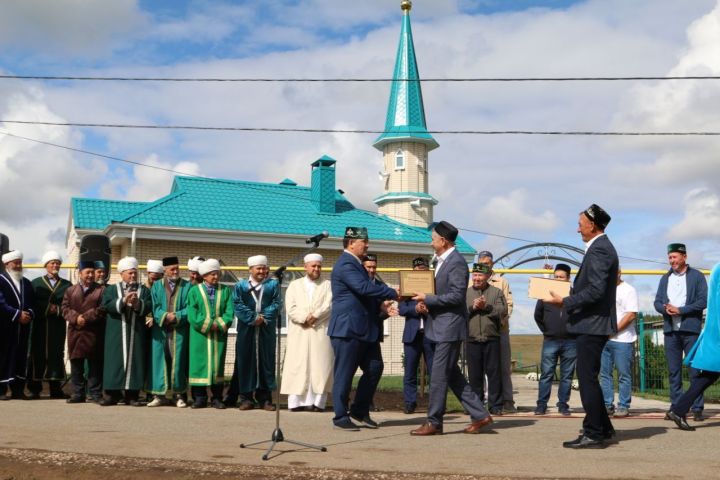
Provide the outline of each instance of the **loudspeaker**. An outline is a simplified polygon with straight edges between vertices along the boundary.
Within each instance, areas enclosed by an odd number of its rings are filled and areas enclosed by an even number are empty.
[[[79,259],[81,261],[102,261],[105,265],[108,272],[110,271],[111,261],[111,249],[110,240],[107,236],[98,234],[94,234],[90,235],[86,235],[81,239]]]
[[[0,234],[0,256],[10,251],[9,244],[9,238],[5,235],[1,233]],[[3,273],[5,270],[4,264],[0,261],[0,273]]]

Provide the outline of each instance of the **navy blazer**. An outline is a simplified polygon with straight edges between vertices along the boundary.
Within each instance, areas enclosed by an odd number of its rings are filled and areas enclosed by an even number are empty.
[[[4,272],[0,276],[0,380],[6,381],[16,378],[25,379],[27,368],[27,351],[32,323],[22,325],[19,320],[22,311],[28,311],[33,319],[35,315],[33,310],[34,292],[31,282],[24,277],[21,282],[21,291],[17,290],[8,273]]]
[[[397,292],[386,285],[373,283],[365,269],[355,256],[347,252],[343,252],[338,259],[333,268],[331,276],[332,310],[328,330],[329,337],[351,338],[367,342],[378,342],[382,333],[378,323],[378,309],[379,301],[397,298]]]
[[[707,306],[708,286],[704,275],[699,271],[688,266],[686,273],[686,284],[687,294],[685,306],[679,308],[681,316],[681,320],[680,331],[692,333],[700,333],[702,326],[703,311]],[[664,305],[669,303],[669,299],[667,293],[668,279],[672,272],[671,268],[667,273],[662,276],[660,280],[654,303],[654,307],[658,312],[662,314],[664,321],[663,329],[666,334],[672,332],[672,317],[665,312]]]
[[[466,296],[469,279],[469,272],[467,263],[462,255],[455,249],[441,265],[435,276],[435,295],[428,295],[425,300],[429,313],[425,326],[425,335],[431,342],[452,342],[465,340],[468,335],[468,312],[466,304]]]
[[[571,295],[564,300],[564,306],[568,316],[567,331],[572,334],[613,335],[617,332],[616,293],[619,262],[616,250],[607,236],[602,235],[594,241],[586,253],[575,279]]]
[[[415,309],[417,304],[417,302],[413,300],[406,300],[398,303],[399,315],[405,317],[405,322],[402,339],[402,343],[413,343],[420,329],[420,325],[421,315],[417,313]]]

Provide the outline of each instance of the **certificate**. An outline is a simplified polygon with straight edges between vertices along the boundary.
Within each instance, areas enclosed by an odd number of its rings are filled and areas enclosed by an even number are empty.
[[[411,297],[418,293],[431,294],[435,294],[435,281],[434,272],[430,270],[399,270],[400,282],[400,296],[405,297]]]
[[[539,277],[531,277],[530,279],[528,295],[531,298],[543,300],[551,297],[550,293],[551,291],[561,297],[565,297],[570,294],[571,282],[554,279]]]

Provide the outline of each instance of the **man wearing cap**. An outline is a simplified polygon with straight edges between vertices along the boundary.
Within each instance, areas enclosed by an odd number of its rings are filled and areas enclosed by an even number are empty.
[[[193,409],[208,407],[207,386],[212,391],[211,406],[218,409],[226,408],[222,400],[224,384],[227,332],[233,321],[233,307],[232,292],[230,288],[219,283],[221,272],[220,262],[215,259],[208,259],[198,265],[198,273],[202,279],[202,283],[191,288],[188,294],[189,350],[189,381],[193,398]]]
[[[32,281],[34,293],[36,315],[31,326],[31,340],[27,387],[29,392],[28,399],[38,399],[42,390],[42,380],[49,382],[50,397],[55,399],[67,398],[60,387],[66,376],[64,361],[64,355],[66,331],[66,325],[61,313],[62,300],[66,290],[71,286],[70,282],[60,277],[59,272],[62,261],[60,254],[54,251],[48,251],[43,256],[41,262],[46,270],[46,274]]]
[[[196,285],[201,284],[203,280],[201,275],[198,272],[200,264],[206,260],[202,257],[196,256],[188,260],[187,264],[189,275],[189,281],[191,285]]]
[[[466,302],[469,316],[468,330],[469,332],[466,344],[469,383],[479,398],[484,399],[485,378],[487,375],[487,395],[489,412],[493,415],[501,415],[503,407],[502,384],[501,378],[500,339],[501,323],[507,312],[507,306],[502,291],[488,283],[492,273],[491,267],[483,263],[477,263],[473,265],[472,284],[467,290]]]
[[[507,307],[507,313],[501,322],[500,331],[500,368],[502,395],[502,409],[504,413],[516,413],[517,409],[515,405],[513,394],[512,375],[512,357],[511,350],[509,321],[513,311],[513,298],[508,279],[493,272],[489,280],[489,284],[501,290],[505,299]],[[492,269],[494,266],[494,257],[492,253],[488,251],[481,251],[478,256],[478,262],[487,265]]]
[[[167,395],[172,395],[173,403],[180,408],[187,407],[188,351],[189,334],[188,313],[188,293],[193,286],[187,281],[180,278],[179,257],[167,257],[162,260],[164,277],[154,283],[151,292],[153,307],[152,345],[150,362],[151,368],[148,380],[150,393],[155,396],[147,406],[152,407],[168,404]]]
[[[107,282],[107,276],[108,268],[103,261],[94,261],[95,277],[95,282],[101,285],[105,285]]]
[[[661,277],[654,303],[655,309],[663,316],[664,346],[668,368],[670,388],[671,411],[683,392],[682,375],[682,359],[695,345],[702,327],[703,311],[707,306],[708,289],[705,277],[701,272],[687,265],[687,250],[685,245],[680,243],[671,243],[667,249],[670,269]],[[704,400],[702,394],[694,400],[692,407],[694,421],[703,421]],[[698,377],[699,371],[691,367],[689,371],[691,378]]]
[[[99,404],[103,406],[115,405],[124,397],[125,403],[134,406],[143,406],[139,401],[139,392],[145,384],[147,328],[145,318],[152,310],[152,302],[149,290],[143,285],[138,283],[138,261],[133,257],[124,257],[118,263],[118,271],[122,279],[116,284],[108,285],[103,294],[103,307],[107,313],[104,347],[104,358],[103,381],[107,396]]]
[[[145,394],[145,399],[150,406],[155,397],[150,391],[150,379],[154,376],[152,360],[152,327],[154,323],[154,316],[152,308],[144,320],[147,328],[145,332],[146,338],[145,342],[146,348],[146,352],[145,356],[147,369],[145,377],[147,382]],[[155,283],[163,278],[164,274],[164,268],[161,260],[148,259],[146,266],[146,280],[144,284],[148,291],[152,292],[152,288]]]
[[[379,328],[377,318],[377,302],[399,297],[397,291],[385,285],[377,284],[371,280],[366,269],[362,266],[362,260],[367,253],[369,242],[367,229],[363,227],[346,227],[343,242],[344,251],[335,264],[331,275],[332,309],[328,333],[330,337],[335,357],[333,369],[334,381],[332,392],[334,412],[333,424],[336,428],[351,431],[357,431],[358,427],[350,418],[356,419],[368,428],[377,428],[377,424],[369,417],[370,406],[379,379],[376,367],[382,360],[380,353],[379,337],[382,333]],[[349,398],[353,377],[358,367],[362,369],[364,378],[358,384],[353,405],[349,406]]]
[[[543,415],[547,414],[547,406],[550,398],[553,380],[558,364],[560,368],[560,379],[557,393],[558,401],[556,405],[560,414],[567,416],[572,415],[568,403],[570,398],[572,382],[575,370],[576,360],[576,340],[567,332],[567,313],[565,309],[553,304],[538,300],[535,307],[534,318],[543,336],[541,359],[541,375],[539,379],[537,404],[534,415]],[[555,267],[553,275],[554,279],[566,282],[570,282],[571,266],[559,262]]]
[[[304,256],[305,277],[290,282],[285,297],[285,305],[288,321],[287,340],[280,393],[288,395],[288,408],[292,411],[308,410],[317,412],[324,411],[328,392],[332,389],[333,350],[327,331],[331,305],[331,292],[329,280],[320,280],[323,257],[315,252]]]
[[[418,302],[408,299],[398,302],[399,315],[405,317],[405,322],[402,336],[404,360],[403,393],[405,407],[404,414],[413,414],[417,407],[417,398],[418,368],[421,357],[425,362],[426,372],[430,373],[433,356],[433,345],[425,336],[424,331],[426,315],[419,313]],[[412,260],[413,270],[429,270],[429,263],[426,257],[418,257]]]
[[[267,257],[263,255],[248,257],[249,278],[238,281],[234,288],[233,297],[235,312],[237,319],[236,356],[235,369],[228,394],[228,401],[232,404],[236,395],[240,397],[240,410],[249,410],[257,406],[269,411],[275,411],[271,395],[276,386],[275,371],[275,357],[276,323],[279,319],[281,304],[281,295],[280,286],[277,280],[268,278],[269,270]]]
[[[92,261],[81,261],[78,266],[79,274],[79,282],[67,289],[63,298],[61,310],[64,319],[67,323],[67,333],[68,355],[71,367],[71,378],[73,392],[67,403],[82,403],[86,401],[86,387],[89,394],[89,402],[98,403],[102,400],[102,387],[103,337],[105,321],[105,312],[102,307],[102,300],[105,287],[95,282],[96,264]],[[85,367],[86,361],[88,367],[86,378]]]
[[[609,337],[617,333],[616,300],[616,285],[619,266],[618,256],[614,247],[604,232],[611,219],[610,215],[600,207],[594,204],[579,214],[578,231],[586,245],[586,252],[573,285],[573,292],[568,296],[563,298],[553,292],[545,302],[564,307],[568,315],[567,322],[568,332],[576,337],[576,367],[582,405],[586,413],[583,423],[582,433],[577,439],[562,443],[565,448],[581,449],[590,448],[605,448],[605,441],[616,434],[605,408],[603,395],[598,379],[601,363],[602,352]]]
[[[469,434],[476,434],[494,421],[483,405],[482,399],[477,395],[461,372],[458,362],[462,344],[468,337],[468,309],[466,303],[466,297],[469,278],[467,263],[454,246],[459,232],[454,226],[444,220],[434,226],[431,236],[431,244],[437,259],[437,265],[435,271],[435,295],[419,293],[412,298],[420,303],[420,313],[428,315],[424,333],[435,346],[432,367],[427,421],[422,426],[410,432],[413,436],[425,436],[442,434],[448,387],[452,390],[470,416],[472,423],[462,431]]]
[[[4,400],[15,399],[25,399],[24,392],[27,368],[27,350],[32,321],[35,317],[33,290],[31,282],[23,276],[23,253],[17,250],[13,250],[1,256],[5,270],[0,276],[0,399]],[[9,386],[12,395],[5,396]]]

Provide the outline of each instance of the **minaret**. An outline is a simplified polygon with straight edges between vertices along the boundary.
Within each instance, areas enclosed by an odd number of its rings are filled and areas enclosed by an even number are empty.
[[[378,206],[378,212],[408,225],[426,227],[433,222],[433,206],[439,203],[428,192],[428,152],[440,146],[427,130],[419,74],[416,61],[410,21],[411,0],[401,0],[401,7],[403,14],[402,25],[393,78],[384,132],[376,140],[373,146],[383,152],[384,166],[380,174],[384,187],[384,194],[373,200]]]

